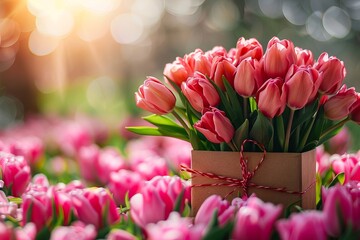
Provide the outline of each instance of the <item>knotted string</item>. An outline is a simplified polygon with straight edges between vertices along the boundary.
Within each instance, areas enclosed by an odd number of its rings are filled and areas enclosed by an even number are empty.
[[[289,190],[284,187],[277,187],[265,186],[257,184],[251,182],[252,177],[253,177],[264,161],[266,156],[266,151],[265,147],[261,144],[253,140],[249,139],[245,139],[241,145],[240,154],[240,163],[242,175],[242,179],[235,178],[204,172],[194,169],[182,164],[180,165],[181,171],[185,171],[190,173],[193,175],[192,178],[198,175],[211,179],[215,180],[219,180],[222,182],[195,184],[191,185],[191,187],[202,187],[221,186],[234,187],[234,189],[227,194],[224,198],[226,198],[234,192],[238,187],[242,188],[243,192],[243,197],[248,197],[248,188],[251,187],[261,189],[269,190],[291,194],[301,195],[305,193],[312,187],[315,182],[311,184],[308,188],[303,191],[295,191]],[[244,145],[248,142],[253,143],[259,147],[263,151],[263,155],[258,163],[255,167],[253,171],[249,171],[248,166],[248,162],[244,155]]]

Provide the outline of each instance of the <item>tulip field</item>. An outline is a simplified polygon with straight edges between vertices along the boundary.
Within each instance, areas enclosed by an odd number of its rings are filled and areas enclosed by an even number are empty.
[[[1,153],[0,158],[2,177],[1,205],[0,212],[2,217],[0,239],[222,239],[328,239],[329,237],[343,239],[358,239],[360,231],[360,170],[360,154],[328,154],[321,145],[317,150],[318,191],[319,190],[317,209],[303,211],[296,207],[285,209],[281,206],[263,202],[254,195],[246,199],[238,198],[230,202],[215,195],[211,196],[204,202],[196,215],[191,217],[190,194],[190,184],[185,175],[179,171],[179,164],[190,165],[191,145],[185,141],[161,137],[138,137],[122,131],[110,131],[98,121],[88,118],[78,120],[49,117],[33,117],[23,124],[2,132],[0,140]],[[346,129],[331,142],[333,148],[343,152],[350,139]]]

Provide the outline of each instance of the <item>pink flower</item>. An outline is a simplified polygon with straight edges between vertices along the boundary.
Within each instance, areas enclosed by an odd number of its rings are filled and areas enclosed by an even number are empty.
[[[116,203],[123,206],[125,205],[125,197],[127,193],[129,198],[130,198],[138,192],[139,192],[144,181],[142,177],[139,173],[123,169],[116,172],[113,172],[110,174],[109,189],[113,195],[114,198]]]
[[[182,63],[184,63],[183,59],[179,58],[178,58],[172,63],[170,63],[166,64],[164,69],[163,73],[167,80],[173,81],[175,83],[179,86],[180,86],[182,82],[186,81],[188,77],[192,75],[192,69],[184,64]]]
[[[190,166],[191,158],[191,153],[192,147],[190,143],[186,141],[181,140],[174,138],[169,138],[165,137],[164,139],[163,137],[163,145],[162,145],[160,154],[167,160],[167,162],[171,169],[174,169],[178,171],[180,170],[180,165],[183,164],[187,166]]]
[[[182,218],[179,213],[175,212],[171,212],[167,220],[156,222],[158,223],[151,223],[146,226],[146,230],[148,234],[148,239],[151,240],[198,240],[202,239],[203,235],[205,229],[200,225],[192,225],[191,219],[187,218]]]
[[[327,234],[333,237],[339,237],[344,230],[345,232],[345,227],[352,223],[353,217],[353,208],[351,196],[346,189],[346,188],[340,185],[337,185],[326,190],[323,186],[322,192],[323,208],[324,219],[324,223]]]
[[[236,51],[234,65],[237,66],[245,59],[250,57],[252,59],[260,60],[263,54],[263,50],[261,45],[255,38],[251,38],[247,40],[242,37],[238,39],[236,46]]]
[[[333,96],[325,102],[324,106],[325,116],[330,119],[333,120],[340,120],[346,117],[350,114],[352,105],[355,103],[358,97],[358,93],[356,91],[355,93],[355,88],[346,88],[346,85],[343,85],[336,95]]]
[[[242,207],[239,209],[235,218],[235,223],[233,233],[233,239],[269,239],[273,230],[275,222],[280,215],[282,210],[280,205],[276,206],[270,203],[265,203],[256,197],[252,197],[247,200],[247,205]]]
[[[161,220],[166,220],[173,208],[173,203],[170,197],[166,195],[162,196],[156,187],[149,184],[146,184],[139,193],[135,194],[130,200],[130,213],[133,220],[137,225],[143,228],[150,223],[155,223]]]
[[[331,164],[330,158],[330,154],[325,151],[323,145],[322,145],[316,148],[316,172],[320,174],[320,176],[321,176],[327,172],[330,168]]]
[[[128,232],[124,230],[120,229],[113,229],[108,235],[106,239],[109,240],[136,240],[137,238],[135,236]]]
[[[63,215],[63,223],[64,225],[68,225],[70,223],[71,219],[71,215],[73,212],[73,206],[72,201],[70,195],[63,190],[55,189],[57,188],[52,188],[54,200],[55,213],[57,218],[61,215],[62,217]]]
[[[350,182],[349,182],[344,185],[351,197],[352,201],[352,208],[353,212],[352,227],[356,230],[360,230],[360,181],[352,181]]]
[[[206,137],[210,141],[214,143],[230,142],[234,134],[235,130],[232,124],[229,119],[225,116],[225,112],[218,110],[220,109],[212,108],[211,110],[202,115],[201,120],[194,124],[194,127]]]
[[[360,181],[360,162],[359,157],[353,154],[345,154],[341,156],[339,155],[334,155],[331,157],[332,161],[332,167],[335,174],[338,174],[343,172],[345,175],[345,183],[355,180],[356,181]]]
[[[0,167],[2,174],[2,178],[5,187],[9,190],[11,189],[11,193],[13,196],[18,197],[22,195],[26,189],[30,181],[31,177],[30,168],[27,163],[25,159],[21,156],[15,156],[9,153],[0,152]]]
[[[268,118],[273,118],[282,114],[286,106],[286,91],[283,91],[283,82],[279,77],[274,79],[270,79],[266,81],[258,91],[256,98],[258,105],[259,110]]]
[[[16,138],[12,140],[8,143],[7,151],[8,151],[17,156],[23,156],[28,163],[31,164],[35,164],[40,158],[44,151],[43,141],[39,138],[34,136],[28,137]]]
[[[100,229],[106,226],[112,225],[117,222],[121,218],[116,208],[116,205],[113,199],[107,190],[103,188],[87,188],[89,189],[77,190],[70,192],[73,205],[75,209],[75,214],[79,220],[86,224],[90,224],[94,225],[96,229]]]
[[[217,216],[220,226],[222,226],[234,218],[235,211],[235,207],[230,205],[230,203],[226,200],[222,200],[220,196],[216,195],[211,195],[203,202],[198,211],[195,217],[194,221],[195,225],[201,225],[208,226],[210,223],[213,217],[215,211],[217,211]]]
[[[231,59],[230,59],[223,57],[215,57],[212,62],[210,78],[215,82],[217,86],[219,86],[223,91],[225,88],[223,81],[223,76],[229,82],[231,86],[234,86],[234,80],[236,69],[236,68],[232,63]]]
[[[31,190],[27,192],[22,196],[22,217],[23,215],[22,224],[24,225],[29,222],[33,222],[36,226],[37,232],[41,231],[45,227],[47,227],[53,217],[52,212],[52,205],[53,197],[51,191],[37,191]]]
[[[295,52],[297,56],[296,65],[299,66],[303,65],[306,66],[312,66],[314,63],[313,53],[309,50],[308,49],[304,49],[297,47],[295,47]]]
[[[70,239],[87,240],[92,240],[96,238],[97,233],[95,227],[92,225],[85,225],[84,223],[80,222],[76,222],[69,226],[60,226],[54,229],[51,234],[50,240],[66,240]]]
[[[155,177],[146,183],[146,184],[154,186],[160,194],[162,196],[163,196],[167,195],[171,200],[173,204],[173,208],[175,207],[175,203],[179,200],[178,199],[182,193],[183,194],[182,198],[180,202],[180,211],[181,213],[184,208],[185,204],[190,201],[190,185],[179,177],[177,176],[155,176]]]
[[[157,155],[150,155],[148,156],[143,156],[140,158],[136,159],[136,161],[132,161],[131,164],[131,169],[136,172],[140,174],[144,180],[149,180],[156,176],[163,176],[168,175],[169,171],[167,164],[165,159]]]
[[[320,92],[322,93],[329,94],[335,94],[342,84],[343,81],[346,75],[346,70],[344,66],[344,63],[338,59],[336,57],[332,56],[329,57],[327,53],[322,53],[319,57],[317,61],[318,62],[314,64],[314,66],[319,72],[319,73],[323,75],[323,80],[319,88]]]
[[[206,111],[210,107],[214,107],[218,105],[220,101],[219,95],[213,85],[209,81],[206,76],[199,72],[195,72],[194,76],[187,79],[187,81],[182,83],[181,88],[183,93],[186,97],[192,106],[196,111],[201,112]]]
[[[292,65],[288,71],[285,78],[285,82],[283,86],[286,90],[282,90],[287,93],[287,104],[290,108],[295,109],[300,109],[304,107],[309,103],[313,101],[317,94],[319,86],[321,83],[321,77],[318,72],[314,68],[310,67]]]
[[[350,119],[358,124],[360,124],[360,96],[358,96],[354,104],[351,106],[350,111]]]
[[[184,61],[189,65],[192,70],[188,71],[190,72],[189,77],[193,76],[192,75],[191,72],[199,72],[205,75],[206,76],[210,76],[212,58],[213,58],[209,53],[205,53],[201,50],[197,48],[194,52],[184,56]]]
[[[120,154],[117,149],[116,149],[112,147],[106,147],[101,150],[98,159],[96,163],[97,174],[99,179],[101,183],[105,184],[109,182],[110,174],[113,172],[115,172],[126,168],[125,160],[124,159]]]
[[[242,96],[245,97],[250,97],[255,96],[255,95],[257,91],[263,83],[262,78],[259,74],[260,69],[260,65],[258,61],[249,57],[241,61],[237,68],[234,80],[234,87],[237,93]]]
[[[343,154],[348,151],[348,150],[350,146],[351,137],[348,129],[345,125],[340,131],[338,134],[331,138],[328,142],[329,149],[328,151],[333,154],[335,153],[339,154]]]
[[[155,114],[162,115],[171,112],[175,106],[176,99],[173,93],[161,82],[157,79],[153,77],[148,77],[144,82],[144,84],[139,87],[138,92],[135,93],[136,103],[137,106],[147,111],[151,112]]]
[[[7,197],[3,191],[0,191],[0,215],[1,217],[6,216],[11,216],[16,218],[16,213],[18,209],[17,204],[13,202],[9,202],[8,198]]]
[[[317,211],[305,211],[300,213],[294,213],[287,219],[279,220],[276,225],[279,232],[282,240],[300,240],[304,239],[311,240],[324,240],[328,239],[325,231],[324,224],[324,217],[322,213]]]
[[[100,150],[98,146],[96,145],[91,145],[89,146],[83,147],[78,151],[77,158],[78,163],[81,177],[87,181],[92,182],[94,182],[98,180],[97,175],[98,170],[97,167],[97,162],[100,154]]]
[[[293,43],[288,40],[280,40],[276,37],[273,37],[268,43],[266,51],[263,58],[264,70],[266,75],[270,78],[274,78],[279,77],[284,78],[290,66],[296,62],[297,57],[295,52]]]

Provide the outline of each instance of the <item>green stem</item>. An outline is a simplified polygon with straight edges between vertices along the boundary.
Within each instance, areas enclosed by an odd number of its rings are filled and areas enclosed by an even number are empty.
[[[291,109],[290,112],[289,120],[288,121],[287,128],[285,136],[284,148],[284,152],[288,152],[290,137],[291,133],[291,129],[294,116],[295,110]]]
[[[237,147],[236,148],[236,143],[235,145],[232,139],[231,141],[227,143],[229,147],[230,147],[232,151],[237,152],[239,151]]]
[[[248,111],[249,99],[248,98],[244,98],[243,104],[244,112],[244,119],[247,119],[248,117]]]
[[[174,116],[184,128],[190,138],[190,130],[188,126],[178,113],[175,110],[171,112]]]
[[[342,126],[348,121],[350,120],[350,117],[348,117],[346,118],[334,125],[329,128],[324,132],[321,134],[320,139],[321,139],[334,130]]]
[[[311,132],[313,126],[315,122],[317,112],[316,111],[315,115],[314,115],[312,120],[310,126],[308,126],[303,138],[302,139],[299,145],[297,150],[298,152],[302,152],[303,149],[306,143]],[[303,125],[305,125],[304,123]],[[300,130],[300,127],[299,128]]]

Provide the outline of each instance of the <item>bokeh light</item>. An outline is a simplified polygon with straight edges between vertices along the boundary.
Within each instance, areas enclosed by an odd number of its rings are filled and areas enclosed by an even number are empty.
[[[60,42],[60,40],[56,37],[45,35],[35,30],[30,34],[29,41],[29,48],[32,53],[38,56],[42,56],[47,55],[55,51],[58,46]]]
[[[342,38],[346,37],[349,33],[351,28],[351,21],[349,16],[346,11],[338,7],[334,6],[332,6],[324,13],[323,20],[323,24],[326,31],[331,35],[337,38]]]
[[[126,44],[134,43],[135,41],[139,40],[142,35],[144,31],[144,27],[141,18],[134,14],[127,13],[125,14],[121,14],[114,18],[111,23],[111,33],[115,41],[119,43]]]

